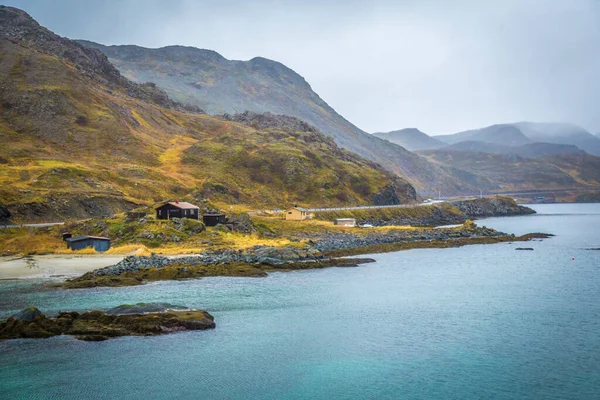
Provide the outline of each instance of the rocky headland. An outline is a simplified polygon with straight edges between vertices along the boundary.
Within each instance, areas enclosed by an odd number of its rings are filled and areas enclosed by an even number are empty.
[[[76,312],[61,312],[54,318],[46,317],[38,308],[30,307],[12,316],[5,322],[0,324],[0,340],[27,338],[47,338],[59,335],[71,335],[78,339],[89,341],[100,341],[122,336],[153,336],[185,331],[215,329],[214,317],[204,310],[191,310],[178,306],[173,306],[166,304],[141,303],[134,305],[122,305],[106,312],[96,310],[82,313]]]

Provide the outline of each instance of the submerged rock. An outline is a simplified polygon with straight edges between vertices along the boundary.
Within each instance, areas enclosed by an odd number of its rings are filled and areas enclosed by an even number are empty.
[[[532,251],[535,249],[531,248],[525,248],[519,247],[514,250],[525,251]]]
[[[15,314],[11,317],[18,321],[33,321],[37,318],[43,315],[40,310],[35,307],[29,307]]]
[[[174,305],[167,303],[138,303],[133,305],[126,304],[115,307],[107,311],[106,314],[113,315],[141,314],[162,312],[173,311],[185,310],[189,310],[189,308],[182,306]]]
[[[208,312],[200,310],[184,310],[131,314],[127,313],[115,315],[96,310],[80,314],[76,312],[62,312],[55,318],[46,318],[37,308],[31,307],[15,315],[21,318],[25,317],[34,319],[18,319],[13,316],[0,325],[0,340],[24,338],[46,338],[63,334],[72,335],[81,340],[94,341],[99,341],[121,336],[150,336],[190,330],[202,330],[215,328],[214,318]],[[115,308],[126,311],[131,311],[137,307],[142,310],[165,308],[165,304],[147,304],[141,303],[135,306],[125,305]]]

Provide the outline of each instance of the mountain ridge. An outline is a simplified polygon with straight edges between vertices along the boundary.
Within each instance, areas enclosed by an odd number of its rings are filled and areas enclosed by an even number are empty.
[[[517,122],[492,125],[487,127],[460,132],[448,135],[442,135],[434,136],[438,139],[451,145],[463,141],[479,141],[496,144],[518,146],[536,142],[567,145],[573,145],[593,155],[600,156],[600,139],[584,129],[572,123],[551,123]]]
[[[208,113],[213,115],[232,114],[248,111],[289,115],[310,123],[326,134],[332,136],[339,146],[378,163],[387,169],[410,181],[421,194],[431,195],[441,190],[448,194],[461,194],[476,190],[475,182],[478,178],[467,173],[435,164],[399,146],[364,132],[340,115],[315,92],[304,78],[288,67],[278,62],[259,57],[246,61],[228,60],[212,50],[173,46],[156,49],[149,49],[133,45],[107,46],[87,41],[79,42],[103,51],[111,62],[126,76],[137,81],[153,81],[176,100],[197,105]]]
[[[68,219],[110,214],[141,205],[146,206],[168,199],[178,199],[205,205],[238,205],[244,209],[251,207],[284,207],[292,204],[319,205],[389,204],[414,201],[416,195],[411,185],[372,162],[338,147],[332,139],[311,126],[291,117],[261,116],[268,125],[256,126],[194,112],[179,107],[167,97],[164,107],[135,89],[138,85],[115,73],[102,54],[82,52],[80,45],[54,34],[41,26],[21,10],[0,5],[0,140],[10,145],[0,147],[0,209],[6,206],[14,218],[33,221],[50,218]]]

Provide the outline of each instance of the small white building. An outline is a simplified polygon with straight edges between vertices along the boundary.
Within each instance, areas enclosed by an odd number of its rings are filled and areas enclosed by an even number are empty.
[[[356,220],[353,218],[339,218],[334,220],[334,225],[338,226],[355,227],[356,225]]]

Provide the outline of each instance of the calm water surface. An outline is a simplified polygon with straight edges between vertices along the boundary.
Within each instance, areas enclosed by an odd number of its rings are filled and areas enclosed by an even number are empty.
[[[484,219],[479,223],[515,234],[539,231],[557,234],[553,239],[526,243],[469,246],[458,249],[430,249],[375,255],[377,262],[359,267],[271,274],[267,279],[215,278],[182,282],[162,282],[131,288],[107,288],[66,291],[43,291],[40,281],[0,281],[0,318],[28,306],[34,304],[50,315],[60,310],[106,309],[123,303],[162,301],[206,309],[216,317],[216,330],[143,338],[121,338],[92,344],[64,337],[41,340],[19,340],[0,342],[0,399],[120,399],[177,398],[194,399],[600,399],[600,251],[585,250],[600,247],[600,205],[536,205],[537,216]],[[534,251],[514,251],[519,246],[534,247]]]

